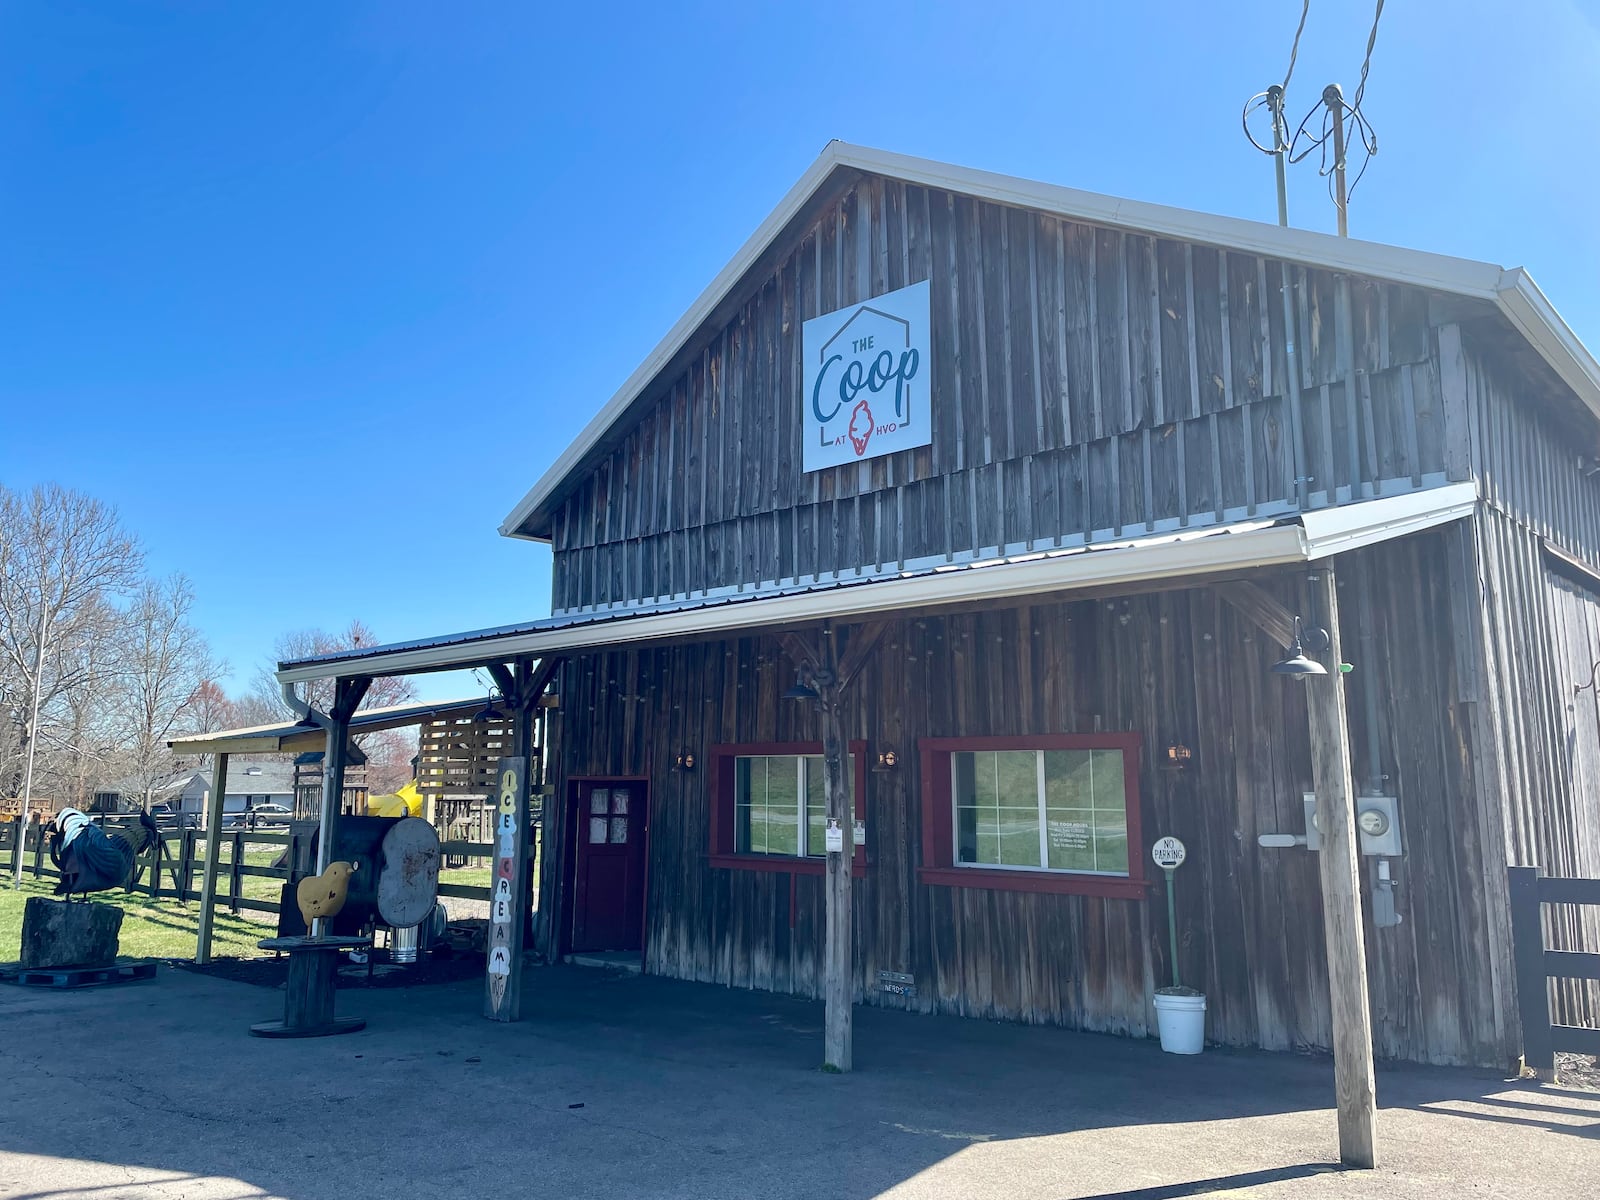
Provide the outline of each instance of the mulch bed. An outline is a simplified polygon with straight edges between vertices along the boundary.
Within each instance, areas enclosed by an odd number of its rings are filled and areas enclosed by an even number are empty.
[[[1600,1092],[1600,1058],[1563,1052],[1558,1052],[1556,1056],[1557,1075],[1561,1086]]]
[[[470,979],[483,979],[485,959],[479,954],[457,954],[444,957],[425,955],[417,963],[403,966],[388,963],[379,951],[369,981],[367,966],[345,962],[339,970],[339,988],[392,988],[454,983]],[[220,958],[204,965],[174,960],[174,966],[208,976],[275,989],[281,988],[286,982],[289,960],[287,956],[266,958]]]

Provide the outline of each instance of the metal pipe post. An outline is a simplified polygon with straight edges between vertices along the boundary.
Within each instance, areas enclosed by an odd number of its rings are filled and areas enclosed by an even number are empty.
[[[1333,118],[1334,169],[1335,197],[1339,237],[1348,237],[1346,173],[1344,123],[1345,107],[1340,86],[1335,83],[1324,88],[1323,99]]]
[[[1274,159],[1279,225],[1285,227],[1289,224],[1288,215],[1286,178],[1286,161],[1288,149],[1286,120],[1284,114],[1284,91],[1281,85],[1273,85],[1267,88],[1266,97],[1273,118]]]

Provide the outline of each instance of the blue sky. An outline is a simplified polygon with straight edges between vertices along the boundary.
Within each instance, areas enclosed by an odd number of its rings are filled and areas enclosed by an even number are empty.
[[[148,547],[152,569],[187,571],[200,595],[200,621],[243,685],[285,630],[364,619],[389,640],[528,619],[548,611],[548,551],[497,537],[498,522],[833,137],[1113,194],[1265,220],[1274,219],[1271,163],[1244,143],[1237,118],[1244,98],[1283,77],[1299,5],[1278,3],[529,5],[127,3],[94,5],[6,4],[0,12],[0,479],[12,487],[52,479],[111,500]],[[1593,218],[1600,149],[1591,91],[1600,49],[1600,5],[1559,0],[1441,5],[1392,0],[1383,16],[1365,102],[1381,147],[1351,206],[1354,235],[1529,268],[1581,337],[1600,346],[1600,230]],[[1298,116],[1333,79],[1354,91],[1372,5],[1314,0],[1289,96]],[[1308,162],[1291,174],[1292,223],[1332,230],[1324,185]]]

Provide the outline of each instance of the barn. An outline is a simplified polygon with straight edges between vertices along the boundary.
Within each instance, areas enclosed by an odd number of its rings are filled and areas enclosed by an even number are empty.
[[[545,959],[595,952],[634,957],[647,973],[868,1004],[1147,1036],[1156,990],[1176,977],[1206,994],[1208,1039],[1269,1050],[1335,1048],[1346,1027],[1368,1026],[1371,1057],[1504,1067],[1520,1054],[1506,867],[1532,863],[1555,875],[1600,875],[1600,481],[1600,368],[1523,270],[1095,195],[834,142],[501,525],[502,534],[549,544],[555,565],[549,618],[281,664],[283,683],[492,666],[509,700],[548,715],[547,742],[531,767],[543,849],[528,942]],[[1151,843],[1168,835],[1184,842],[1171,923]],[[1576,984],[1557,998],[1579,1020],[1597,998]],[[1550,931],[1557,946],[1582,934],[1575,916]]]

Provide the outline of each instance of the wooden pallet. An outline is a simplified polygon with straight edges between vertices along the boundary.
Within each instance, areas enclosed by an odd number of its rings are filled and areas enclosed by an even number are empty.
[[[0,979],[23,986],[70,989],[156,979],[156,962],[145,961],[98,968],[81,967],[36,969],[23,970],[12,967],[0,975]]]

